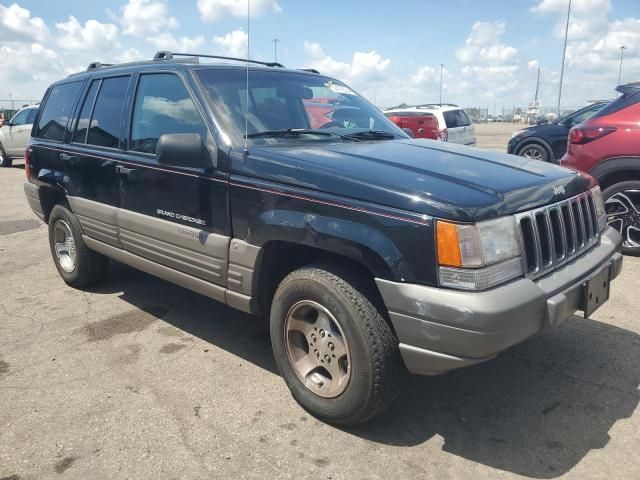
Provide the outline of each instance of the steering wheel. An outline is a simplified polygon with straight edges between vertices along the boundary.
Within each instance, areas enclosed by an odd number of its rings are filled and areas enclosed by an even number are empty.
[[[342,122],[336,121],[330,121],[320,127],[320,129],[323,129],[335,127],[344,128],[344,124]]]

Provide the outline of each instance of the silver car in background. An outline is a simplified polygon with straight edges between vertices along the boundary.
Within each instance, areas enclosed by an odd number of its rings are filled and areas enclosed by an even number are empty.
[[[0,167],[11,167],[14,158],[23,158],[26,144],[30,137],[32,126],[38,110],[38,105],[26,107],[18,111],[8,122],[4,122],[0,130]]]

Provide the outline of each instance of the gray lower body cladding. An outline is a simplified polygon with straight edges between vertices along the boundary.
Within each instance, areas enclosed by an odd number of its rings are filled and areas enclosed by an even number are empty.
[[[399,339],[401,352],[408,369],[414,373],[425,374],[437,374],[491,359],[504,350],[562,322],[582,306],[583,282],[594,274],[604,269],[610,269],[610,281],[621,271],[622,257],[618,251],[621,238],[615,230],[609,229],[602,235],[600,243],[582,256],[551,274],[535,281],[524,278],[484,292],[466,292],[418,285],[398,283],[380,279],[376,281]]]

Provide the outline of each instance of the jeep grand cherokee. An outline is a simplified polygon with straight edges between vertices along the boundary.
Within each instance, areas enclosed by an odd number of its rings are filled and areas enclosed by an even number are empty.
[[[32,210],[48,224],[51,253],[61,277],[72,287],[83,288],[102,280],[110,257],[244,311],[269,316],[275,362],[295,399],[314,415],[337,424],[361,423],[384,410],[396,396],[404,373],[437,374],[491,359],[505,349],[558,324],[579,309],[588,316],[609,297],[609,283],[621,272],[620,234],[607,226],[600,188],[591,176],[542,162],[440,142],[410,139],[378,110],[343,83],[314,72],[285,69],[280,64],[205,64],[196,59],[160,51],[152,61],[112,66],[92,64],[88,70],[56,82],[47,90],[28,144],[25,191]],[[312,127],[308,107],[330,100],[333,110]]]

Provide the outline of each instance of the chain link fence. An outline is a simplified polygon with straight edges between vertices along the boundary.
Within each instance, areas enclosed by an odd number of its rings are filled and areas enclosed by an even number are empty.
[[[37,104],[40,100],[30,99],[18,99],[10,98],[8,99],[0,99],[0,119],[8,119],[12,118],[15,113],[23,107]]]

